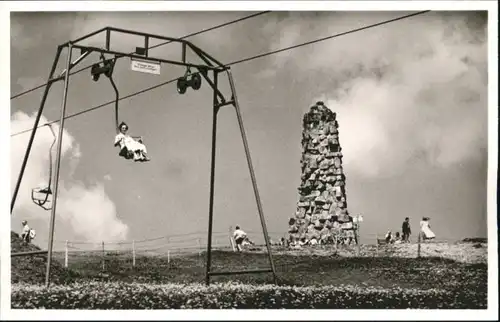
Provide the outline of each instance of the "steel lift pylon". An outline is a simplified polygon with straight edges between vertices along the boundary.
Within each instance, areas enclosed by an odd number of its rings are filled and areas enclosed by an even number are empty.
[[[71,70],[92,53],[98,53],[102,60],[101,64],[93,64],[91,74],[94,81],[98,80],[101,73],[110,79],[116,94],[115,108],[117,117],[119,96],[116,86],[111,76],[114,63],[119,59],[125,57],[138,61],[155,64],[171,64],[197,70],[191,77],[180,77],[177,81],[177,89],[180,94],[184,93],[189,86],[196,90],[200,85],[200,74],[213,90],[213,107],[211,153],[210,194],[209,199],[206,268],[205,283],[209,285],[211,276],[253,273],[272,273],[275,284],[277,280],[271,249],[270,242],[257,185],[242,117],[236,93],[235,85],[230,67],[223,64],[192,43],[187,40],[110,27],[105,27],[75,40],[69,41],[58,46],[34,124],[11,201],[11,215],[13,211],[26,166],[44,107],[51,85],[59,81],[64,81],[60,118],[60,124],[55,162],[55,170],[53,174],[52,204],[50,220],[48,250],[13,254],[10,256],[22,256],[47,254],[47,265],[45,281],[46,286],[50,286],[50,273],[52,257],[54,230],[57,205],[60,162],[62,142],[70,76]],[[270,268],[263,269],[236,271],[211,271],[211,262],[214,197],[215,168],[216,160],[217,116],[221,107],[232,105],[235,109],[253,188],[258,211],[268,254]],[[149,56],[149,40],[157,40],[179,44],[181,48],[181,60],[171,60]],[[114,34],[136,35],[143,40],[143,47],[136,47],[135,52],[131,53],[116,51],[111,49],[111,41]],[[105,33],[105,43],[103,47],[87,46],[80,44],[85,40]],[[227,75],[229,82],[231,94],[229,99],[220,90],[218,86],[219,75]],[[56,68],[64,48],[67,48],[66,68],[59,75],[55,76]],[[199,64],[190,62],[185,58],[188,51],[195,54],[203,63]],[[71,62],[73,50],[80,50],[80,55],[75,61]],[[111,59],[104,59],[106,54],[115,56]]]

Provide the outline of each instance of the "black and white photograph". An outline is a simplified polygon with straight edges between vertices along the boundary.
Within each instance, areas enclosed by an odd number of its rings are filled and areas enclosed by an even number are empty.
[[[498,138],[498,9],[493,1],[298,1],[213,2],[127,1],[66,1],[12,2],[1,3],[1,95],[5,114],[1,129],[2,144],[10,153],[0,166],[10,181],[2,187],[2,204],[5,210],[1,220],[1,319],[95,319],[172,319],[191,317],[203,319],[332,319],[354,318],[359,319],[498,319],[497,190]],[[246,317],[238,309],[251,309]]]

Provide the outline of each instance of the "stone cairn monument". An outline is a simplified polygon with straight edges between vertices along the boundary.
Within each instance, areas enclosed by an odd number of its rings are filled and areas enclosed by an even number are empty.
[[[335,114],[319,100],[303,117],[303,126],[302,143],[303,151],[300,163],[302,172],[300,185],[298,189],[299,195],[295,216],[289,219],[288,241],[295,242],[316,240],[321,243],[331,243],[339,237],[354,237],[352,218],[348,215],[345,188],[345,177],[342,166],[342,151],[339,141],[339,127]]]

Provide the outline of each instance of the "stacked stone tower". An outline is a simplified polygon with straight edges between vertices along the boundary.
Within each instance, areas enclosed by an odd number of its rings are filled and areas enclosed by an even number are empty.
[[[289,236],[291,240],[311,239],[315,238],[319,241],[326,242],[333,240],[333,236],[341,231],[342,226],[350,220],[347,210],[347,204],[345,192],[345,177],[342,166],[342,151],[339,141],[339,127],[335,114],[319,100],[303,117],[303,124],[302,145],[303,149],[302,158],[300,162],[302,171],[296,215],[289,220]]]

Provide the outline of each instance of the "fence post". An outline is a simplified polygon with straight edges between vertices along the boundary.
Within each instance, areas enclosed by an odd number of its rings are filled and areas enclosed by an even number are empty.
[[[136,265],[136,257],[135,244],[135,240],[133,240],[132,243],[132,264],[134,268]]]
[[[104,241],[102,241],[102,271],[106,270],[105,269],[105,252]]]
[[[229,229],[229,236],[230,244],[232,248],[233,252],[235,252],[236,251],[234,243],[232,236],[232,226],[230,226]]]
[[[359,233],[360,228],[359,215],[358,217],[358,221],[356,225],[356,229],[355,231],[356,237],[357,251],[357,255],[359,258],[360,254],[360,231]]]
[[[65,263],[64,261],[65,268],[68,268],[68,240],[66,240],[65,245]]]
[[[418,237],[417,244],[418,242],[417,251],[417,258],[420,258],[421,254],[421,232],[418,233]]]

